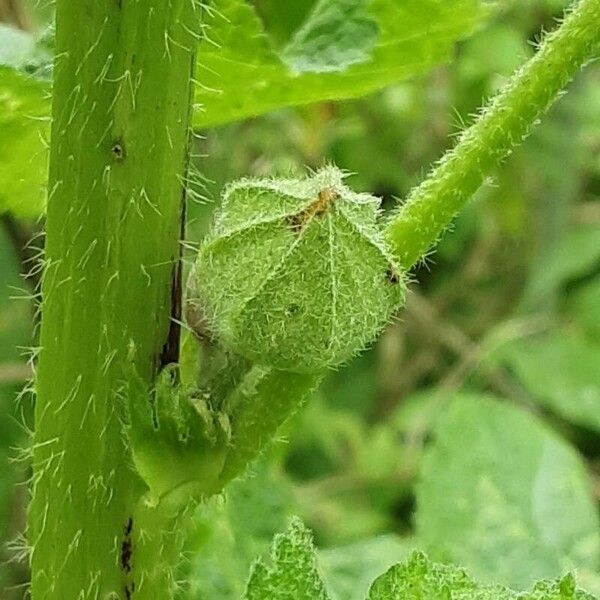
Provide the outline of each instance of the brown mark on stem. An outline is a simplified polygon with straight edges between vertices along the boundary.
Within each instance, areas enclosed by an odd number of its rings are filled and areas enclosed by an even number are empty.
[[[121,546],[120,562],[122,571],[127,574],[131,573],[132,567],[133,545],[132,539],[133,523],[132,517],[129,517],[123,529],[123,538]]]
[[[111,147],[111,154],[115,162],[123,162],[126,156],[125,148],[122,139],[114,140]]]
[[[181,333],[182,301],[182,248],[179,244],[179,251],[173,268],[171,286],[171,306],[169,331],[166,339],[160,354],[157,372],[161,371],[167,364],[175,364],[179,362]],[[186,215],[185,188],[183,189],[180,212],[180,240],[185,239],[185,225]]]
[[[126,522],[123,528],[123,536],[120,551],[120,566],[125,578],[124,592],[126,600],[131,600],[135,589],[135,582],[131,579],[131,574],[133,566],[133,549],[134,551],[132,535],[134,523],[132,517],[129,517]]]
[[[169,331],[166,339],[160,354],[157,372],[160,372],[166,365],[178,363],[179,359],[180,339],[181,332],[180,328],[181,316],[182,294],[181,258],[178,258],[173,270],[171,285],[171,305]]]

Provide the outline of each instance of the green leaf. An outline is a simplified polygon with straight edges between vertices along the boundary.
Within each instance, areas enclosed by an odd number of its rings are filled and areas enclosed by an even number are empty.
[[[575,579],[570,574],[555,582],[546,581],[540,582],[536,584],[531,592],[527,594],[520,594],[516,597],[520,600],[596,600],[595,597],[576,587]]]
[[[0,139],[7,140],[0,145],[0,213],[10,211],[17,216],[26,217],[35,217],[44,211],[45,184],[47,173],[47,150],[41,140],[48,135],[47,103],[43,97],[44,84],[36,79],[21,74],[8,68],[0,66]]]
[[[600,431],[600,344],[594,343],[576,335],[557,331],[534,339],[517,340],[502,350],[503,361],[514,370],[521,382],[536,401],[573,423]]]
[[[293,35],[307,19],[309,14],[317,3],[317,0],[305,0],[302,2],[292,1],[283,3],[281,0],[254,0],[252,2],[264,23],[274,44],[278,47],[285,46],[289,41]]]
[[[572,293],[569,304],[570,313],[592,339],[600,340],[600,276],[582,286]]]
[[[591,494],[591,487],[582,461],[572,448],[527,412],[495,400],[478,396],[458,396],[436,422],[435,442],[426,455],[417,496],[416,534],[435,556],[465,566],[480,580],[505,584],[517,589],[525,589],[538,579],[549,578],[572,569],[595,569],[600,555],[600,534],[597,510]]]
[[[35,217],[43,211],[47,165],[47,149],[41,140],[49,136],[49,83],[40,76],[44,74],[49,54],[32,36],[9,27],[0,25],[0,139],[5,140],[0,146],[0,214],[9,211],[20,217]],[[28,73],[37,73],[39,77],[34,77]]]
[[[244,598],[246,600],[312,600],[329,600],[323,581],[317,569],[315,552],[312,540],[312,536],[299,519],[295,518],[286,532],[275,537],[271,553],[271,565],[269,566],[261,559],[257,560],[253,566]]]
[[[535,272],[530,282],[523,301],[525,305],[533,299],[542,297],[558,287],[563,286],[571,280],[583,277],[596,268],[600,260],[600,228],[591,226],[577,229],[569,232],[549,255],[544,266]]]
[[[326,100],[358,97],[405,78],[423,73],[450,57],[453,44],[470,33],[488,12],[479,0],[409,0],[399,3],[395,0],[319,0],[282,50],[278,52],[266,32],[255,8],[244,0],[213,0],[205,15],[206,36],[200,43],[196,82],[196,98],[198,105],[194,120],[196,127],[209,127],[261,114],[278,108]],[[34,217],[44,211],[47,152],[43,139],[49,135],[50,81],[31,77],[24,73],[38,72],[41,63],[48,59],[46,48],[24,33],[2,25],[0,32],[0,138],[10,140],[0,151],[0,213],[10,211],[19,216]]]
[[[425,555],[416,551],[407,562],[394,566],[376,580],[369,591],[368,600],[456,600],[460,599],[479,600],[507,600],[513,597],[510,593],[497,587],[480,589],[463,570],[455,567],[435,564],[430,562]]]
[[[195,114],[195,124],[202,128],[261,114],[277,108],[327,100],[359,97],[399,80],[423,73],[449,58],[455,42],[471,33],[489,11],[479,0],[403,0],[319,0],[287,45],[278,53],[253,6],[242,0],[214,0],[206,22],[207,39],[201,42],[198,59],[196,100],[204,108]]]
[[[530,593],[520,594],[499,586],[479,586],[460,568],[432,563],[421,553],[415,552],[406,563],[394,566],[375,581],[370,590],[368,600],[593,600],[592,597],[576,589],[574,579],[569,575],[559,581],[538,583]]]
[[[366,9],[366,3],[362,0],[326,0],[318,3],[302,27],[298,29],[291,41],[283,51],[282,59],[295,73],[343,71],[352,65],[368,62],[379,36],[378,24],[370,15]]]

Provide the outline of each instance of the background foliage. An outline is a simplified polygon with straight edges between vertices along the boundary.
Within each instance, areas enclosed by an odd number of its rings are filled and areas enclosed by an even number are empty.
[[[431,260],[416,270],[407,308],[373,348],[339,372],[330,374],[322,389],[282,432],[281,439],[245,478],[232,484],[226,495],[201,508],[187,545],[188,559],[182,569],[183,597],[230,600],[242,596],[253,559],[268,552],[273,534],[284,531],[295,514],[313,531],[317,549],[316,568],[332,600],[363,600],[373,580],[417,549],[426,551],[432,559],[464,566],[476,582],[528,590],[536,580],[575,571],[580,587],[600,595],[600,368],[600,70],[595,66],[579,76],[564,99],[460,217]],[[190,206],[188,236],[192,246],[202,238],[223,184],[242,175],[295,174],[321,166],[325,157],[355,174],[349,184],[382,197],[386,209],[418,182],[427,166],[440,156],[462,124],[531,53],[540,25],[550,28],[566,3],[562,0],[509,1],[455,49],[450,41],[472,33],[480,17],[475,2],[461,1],[445,26],[432,34],[427,2],[405,2],[414,26],[428,33],[409,42],[395,24],[403,22],[388,0],[373,2],[372,13],[361,12],[359,2],[319,2],[325,8],[337,7],[361,42],[353,46],[381,64],[380,73],[344,52],[344,35],[319,53],[312,51],[320,7],[305,21],[315,1],[284,6],[276,0],[259,0],[245,4],[220,0],[211,32],[232,54],[200,53],[198,98],[207,112],[198,111],[195,166],[206,178],[194,188],[199,201]],[[4,541],[0,566],[0,597],[20,598],[26,575],[19,538],[24,522],[27,432],[31,400],[26,392],[15,398],[29,376],[25,347],[35,345],[33,289],[37,273],[24,280],[19,274],[31,271],[44,181],[44,130],[50,77],[44,36],[31,52],[29,38],[11,39],[12,54],[0,53],[0,62],[35,75],[16,86],[7,82],[14,72],[0,66],[0,211],[19,198],[18,218],[5,212],[0,232],[0,539]],[[52,11],[31,1],[22,16],[24,28],[43,33]],[[225,19],[238,18],[241,10],[246,35],[223,41]],[[408,75],[418,76],[361,99],[333,103],[323,99],[357,96]],[[217,121],[262,114],[281,104],[305,104],[216,128]],[[18,112],[34,118],[25,136],[11,128]],[[225,59],[236,65],[226,82],[210,79]],[[380,18],[387,37],[373,38],[370,23]],[[402,59],[406,43],[419,59],[417,67]],[[405,569],[428,572],[415,554]],[[223,85],[236,91],[224,99],[216,91]],[[276,79],[280,98],[266,92]],[[452,61],[428,70],[449,57]]]

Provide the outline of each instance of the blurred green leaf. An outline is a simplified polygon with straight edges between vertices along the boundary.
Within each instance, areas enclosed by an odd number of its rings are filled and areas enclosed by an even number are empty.
[[[343,370],[331,372],[326,378],[322,386],[323,393],[328,406],[359,416],[366,417],[373,409],[377,398],[378,386],[376,370],[377,358],[375,350],[366,352],[355,358]]]
[[[312,540],[312,535],[299,519],[293,519],[291,525],[284,534],[279,534],[275,537],[271,552],[271,564],[267,565],[262,559],[257,560],[252,569],[245,594],[244,600],[329,600],[325,586],[317,569],[315,552]]]
[[[574,580],[570,575],[557,582],[539,582],[530,593],[520,594],[499,586],[479,586],[460,568],[432,563],[421,553],[415,552],[406,563],[397,565],[376,580],[371,589],[367,600],[593,600],[592,596],[576,589]]]
[[[533,339],[520,339],[511,343],[501,351],[504,362],[514,370],[521,382],[536,401],[568,420],[580,425],[600,431],[600,344],[589,341],[581,336],[558,331]],[[596,302],[600,299],[597,295]]]
[[[34,217],[43,212],[47,163],[47,150],[42,141],[49,133],[49,84],[43,77],[50,56],[44,44],[27,34],[0,24],[0,139],[4,140],[0,147],[0,214],[7,211],[21,217]],[[29,73],[37,73],[36,78]]]
[[[527,303],[531,298],[539,298],[550,292],[555,288],[570,281],[587,275],[600,264],[600,228],[591,226],[577,229],[566,234],[559,244],[555,247],[544,263],[533,275],[523,302]]]
[[[215,0],[206,22],[208,39],[201,41],[198,61],[196,99],[204,108],[195,114],[195,124],[202,128],[261,114],[277,108],[327,100],[358,97],[405,78],[423,73],[449,58],[455,42],[471,33],[490,11],[478,0],[406,0],[401,3],[393,0],[319,0],[305,21],[295,33],[286,47],[279,54],[268,36],[255,8],[243,0]]]
[[[268,31],[276,46],[280,47],[285,45],[290,39],[294,33],[302,24],[306,20],[308,15],[318,0],[305,0],[302,2],[296,2],[292,1],[283,3],[281,0],[251,0],[256,8]]]
[[[391,0],[319,0],[285,47],[278,53],[265,31],[255,7],[243,0],[214,0],[207,9],[204,26],[208,36],[200,43],[197,75],[196,101],[201,105],[193,120],[197,127],[208,127],[264,113],[282,107],[326,100],[361,96],[403,78],[423,73],[435,65],[449,58],[454,43],[471,32],[488,12],[479,0],[454,0],[448,3],[437,0],[409,0],[401,5]],[[0,152],[0,212],[10,211],[19,216],[36,216],[43,212],[47,162],[47,152],[42,140],[49,134],[50,83],[42,77],[32,78],[26,74],[39,71],[40,62],[47,58],[47,40],[40,44],[31,36],[4,26],[0,31],[0,138],[11,140]]]
[[[297,31],[280,56],[291,70],[300,73],[308,72],[319,73],[343,71],[355,64],[359,64],[369,60],[377,41],[379,34],[377,22],[372,18],[366,8],[366,3],[361,0],[323,0],[317,3],[305,22]]]
[[[484,80],[490,78],[490,89],[486,90],[490,93],[496,91],[499,81],[508,76],[532,55],[534,49],[526,44],[526,40],[520,31],[506,24],[500,24],[493,27],[487,28],[471,38],[465,46],[458,68],[462,77],[468,82],[472,80]],[[483,62],[480,58],[485,54],[488,59]]]
[[[569,301],[570,312],[576,321],[580,324],[591,339],[600,340],[600,276],[596,278],[577,289],[572,295]]]
[[[388,534],[368,539],[346,546],[322,550],[318,552],[318,561],[329,591],[333,600],[364,600],[372,581],[393,565],[405,559],[414,546],[414,540],[401,538],[399,536]]]
[[[20,217],[37,217],[44,209],[44,202],[47,162],[47,151],[42,141],[42,137],[47,137],[49,126],[47,115],[47,103],[44,98],[45,84],[38,80],[5,67],[0,66],[0,138],[7,141],[0,146],[0,213],[9,211]]]
[[[359,418],[348,412],[329,408],[325,402],[323,392],[319,390],[303,410],[291,421],[288,428],[291,434],[291,440],[287,450],[286,467],[298,480],[324,477],[343,468],[350,455],[364,443],[364,427]]]
[[[486,582],[498,582],[519,589],[525,589],[538,579],[554,577],[571,569],[596,569],[600,555],[600,532],[597,510],[591,494],[591,487],[581,459],[571,447],[528,413],[507,404],[480,396],[458,396],[438,420],[435,429],[435,442],[425,457],[421,482],[418,488],[416,521],[418,537],[436,556],[466,567],[479,579]]]
[[[395,412],[392,417],[392,422],[395,428],[404,436],[410,439],[423,439],[427,437],[439,416],[443,411],[446,404],[445,399],[436,389],[423,389],[404,399]]]

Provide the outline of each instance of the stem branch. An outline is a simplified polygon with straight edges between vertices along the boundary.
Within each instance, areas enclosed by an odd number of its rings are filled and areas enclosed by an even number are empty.
[[[559,28],[545,38],[537,54],[514,75],[502,92],[491,101],[471,127],[464,131],[455,147],[443,157],[437,166],[423,182],[411,192],[405,204],[400,207],[387,226],[386,235],[390,247],[403,267],[408,270],[433,247],[455,215],[477,190],[488,176],[528,134],[538,119],[559,96],[561,91],[584,64],[590,60],[598,50],[600,37],[600,0],[582,0],[573,7]]]

